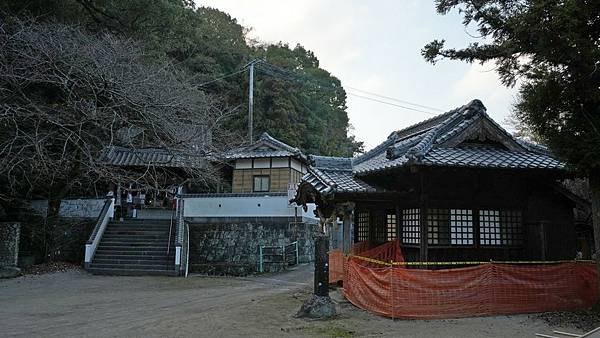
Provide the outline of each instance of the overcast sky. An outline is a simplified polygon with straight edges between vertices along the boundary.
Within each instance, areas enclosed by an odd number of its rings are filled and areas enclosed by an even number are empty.
[[[435,66],[425,62],[420,54],[421,47],[434,39],[445,38],[448,46],[460,47],[473,40],[476,33],[473,29],[465,30],[461,23],[462,19],[456,12],[443,16],[436,14],[433,0],[307,0],[297,1],[273,0],[196,0],[196,4],[217,8],[228,13],[244,26],[252,28],[250,37],[266,42],[285,42],[292,47],[299,43],[316,54],[322,67],[340,79],[347,92],[364,95],[350,87],[420,104],[446,111],[462,105],[475,98],[482,100],[492,118],[504,126],[504,119],[510,112],[516,91],[502,86],[494,70],[494,65],[467,64],[457,61],[440,61]],[[352,133],[370,149],[380,143],[392,132],[432,116],[428,114],[399,108],[348,95],[347,105],[350,121],[354,128]],[[371,96],[376,99],[402,105],[406,104]]]

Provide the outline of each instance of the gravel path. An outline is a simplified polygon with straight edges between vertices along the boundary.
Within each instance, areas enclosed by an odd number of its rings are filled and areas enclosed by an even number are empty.
[[[392,320],[367,313],[346,302],[336,290],[331,294],[338,303],[340,314],[337,318],[327,321],[311,321],[292,317],[310,293],[313,266],[304,265],[291,272],[244,278],[224,278],[192,276],[188,278],[158,277],[123,277],[95,276],[82,271],[68,271],[35,276],[27,276],[9,280],[0,280],[0,336],[46,337],[85,336],[108,336],[163,337],[167,336],[248,337],[311,336],[338,337],[370,336],[387,337],[533,337],[536,332],[551,333],[553,329],[534,316],[523,315],[427,321]],[[581,332],[572,328],[561,328],[573,332]]]

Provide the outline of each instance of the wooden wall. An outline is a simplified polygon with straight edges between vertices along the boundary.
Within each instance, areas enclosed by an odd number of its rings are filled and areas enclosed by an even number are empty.
[[[419,207],[423,209],[434,208],[461,208],[473,210],[474,215],[479,210],[519,210],[522,214],[523,244],[518,246],[484,246],[479,244],[476,237],[473,245],[463,246],[441,246],[427,245],[425,252],[420,248],[424,245],[403,245],[403,251],[407,260],[414,261],[424,260],[429,261],[508,260],[560,260],[573,259],[575,255],[576,241],[572,202],[552,188],[554,178],[535,173],[519,172],[504,170],[477,170],[433,168],[411,173],[407,171],[388,175],[387,180],[381,177],[375,178],[378,184],[390,189],[408,192],[403,198],[394,197],[386,200],[380,196],[375,200],[370,200],[367,194],[352,199],[356,202],[355,215],[362,211],[369,211],[371,215],[369,236],[371,241],[379,241],[386,225],[384,219],[380,215],[391,208],[406,209]],[[397,216],[397,234],[401,238],[401,215]],[[422,217],[421,233],[428,226]],[[358,225],[355,217],[355,240],[358,236]],[[422,234],[421,243],[428,236]],[[474,228],[479,224],[474,219]]]

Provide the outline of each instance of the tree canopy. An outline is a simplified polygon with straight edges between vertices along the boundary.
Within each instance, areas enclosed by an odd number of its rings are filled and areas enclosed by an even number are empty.
[[[437,0],[438,13],[445,14],[456,8],[463,14],[465,26],[476,27],[482,39],[463,48],[445,48],[445,40],[436,40],[426,45],[422,52],[426,60],[435,63],[441,58],[473,62],[496,62],[497,71],[505,85],[513,86],[518,80],[522,81],[515,109],[516,117],[574,168],[585,174],[600,172],[600,69],[600,2],[591,0],[569,0],[565,1],[547,0],[484,0],[480,1],[460,0]]]
[[[142,45],[148,58],[158,62],[171,62],[179,69],[189,75],[202,91],[218,96],[225,103],[232,107],[238,107],[237,112],[228,123],[229,127],[240,135],[240,140],[246,140],[247,120],[247,72],[238,72],[250,61],[259,59],[306,77],[304,83],[257,70],[255,77],[255,135],[266,131],[285,142],[298,147],[307,152],[326,155],[348,156],[363,149],[362,142],[358,142],[349,134],[350,126],[346,111],[346,95],[338,79],[319,67],[319,62],[315,55],[301,46],[291,48],[284,44],[263,44],[247,39],[248,30],[227,14],[216,9],[205,7],[195,8],[193,1],[185,0],[31,0],[23,1],[11,0],[0,5],[0,9],[21,15],[30,15],[41,20],[51,20],[80,25],[92,32],[109,32],[117,36],[134,39]]]
[[[495,62],[500,76],[504,84],[511,86],[520,81],[519,95],[514,108],[516,117],[526,130],[533,132],[534,136],[545,143],[577,172],[589,178],[596,253],[600,250],[600,22],[600,0],[436,0],[438,13],[445,14],[456,8],[464,15],[464,26],[475,26],[481,37],[482,43],[473,43],[461,49],[445,48],[445,40],[435,40],[424,47],[422,53],[426,60],[434,63],[441,58],[471,62]]]
[[[133,41],[120,39],[111,34],[92,35],[75,26],[58,23],[37,23],[0,15],[0,44],[2,48],[0,55],[0,182],[3,188],[0,193],[0,200],[42,197],[58,200],[68,194],[82,195],[92,193],[98,188],[104,194],[106,180],[136,182],[141,186],[154,187],[168,179],[178,178],[160,168],[150,168],[143,172],[131,172],[111,167],[100,161],[100,155],[110,146],[124,146],[132,149],[155,147],[178,153],[201,156],[219,152],[231,145],[231,138],[222,123],[228,113],[215,98],[198,90],[185,73],[167,63],[146,62],[142,48]],[[200,171],[189,167],[185,175],[178,175],[181,182],[185,176],[206,181],[219,179],[209,168]]]

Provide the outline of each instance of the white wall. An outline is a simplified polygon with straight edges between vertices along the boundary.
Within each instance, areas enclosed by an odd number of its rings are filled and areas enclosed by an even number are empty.
[[[315,218],[314,213],[314,205],[310,205],[308,211],[304,212],[302,208],[295,205],[289,205],[287,195],[283,196],[266,196],[235,196],[213,197],[184,197],[184,216],[187,217],[293,217],[297,211],[297,217]]]

